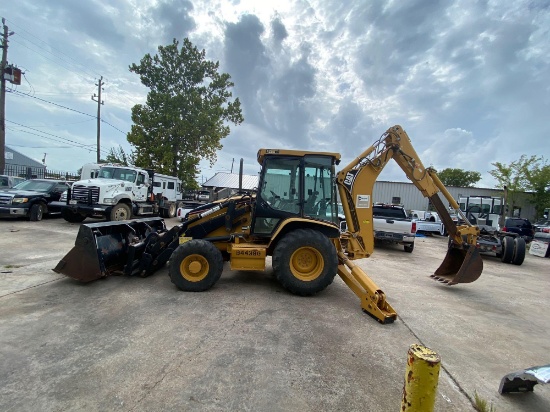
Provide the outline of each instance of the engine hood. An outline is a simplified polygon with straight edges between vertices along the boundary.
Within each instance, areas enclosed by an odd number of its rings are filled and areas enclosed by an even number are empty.
[[[8,189],[2,189],[4,190],[0,190],[0,194],[24,197],[45,196],[43,195],[48,196],[48,192],[30,191],[26,190]]]
[[[130,182],[116,179],[98,178],[92,179],[87,179],[75,182],[73,186],[83,185],[84,186],[110,187],[114,187],[119,186],[123,187],[127,185],[131,185],[134,183]]]

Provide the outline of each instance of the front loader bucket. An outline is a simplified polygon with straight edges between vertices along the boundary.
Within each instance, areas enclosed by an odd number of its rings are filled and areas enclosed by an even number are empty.
[[[109,275],[116,272],[131,274],[133,269],[127,262],[133,262],[144,249],[146,244],[152,240],[158,240],[161,235],[167,231],[163,218],[154,217],[145,219],[81,224],[74,246],[69,252],[57,265],[53,270],[72,278],[84,282],[89,282]]]
[[[483,262],[478,249],[474,246],[470,246],[466,249],[460,249],[451,246],[448,250],[445,258],[440,266],[431,277],[449,285],[454,285],[460,283],[469,283],[473,282],[479,278],[483,269]]]

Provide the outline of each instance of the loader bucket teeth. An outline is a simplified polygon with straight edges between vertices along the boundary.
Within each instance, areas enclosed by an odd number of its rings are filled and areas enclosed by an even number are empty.
[[[454,247],[450,247],[444,260],[440,266],[431,277],[436,280],[449,285],[454,285],[460,283],[469,283],[473,282],[479,278],[483,269],[483,262],[477,247],[471,246],[466,249],[459,249]]]
[[[165,221],[161,218],[144,219],[112,222],[104,222],[81,225],[73,248],[64,256],[53,270],[56,272],[86,283],[109,275],[118,272],[122,274],[135,274],[131,271],[137,266],[133,263],[140,260],[145,249],[144,242],[153,238],[158,239],[157,234],[162,234],[166,232]]]

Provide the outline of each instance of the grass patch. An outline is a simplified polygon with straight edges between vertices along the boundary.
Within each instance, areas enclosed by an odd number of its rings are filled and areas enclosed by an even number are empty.
[[[23,267],[25,265],[5,265],[4,268],[10,269]]]
[[[477,391],[474,392],[475,407],[476,411],[483,412],[496,412],[496,408],[493,407],[492,402],[489,405],[486,400],[481,398],[477,393]]]

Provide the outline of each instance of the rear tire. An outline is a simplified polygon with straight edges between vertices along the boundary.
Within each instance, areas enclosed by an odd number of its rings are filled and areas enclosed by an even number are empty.
[[[200,239],[196,239],[187,242],[177,247],[170,258],[169,265],[169,275],[172,281],[179,289],[184,291],[199,292],[205,291],[211,288],[220,278],[223,270],[223,260],[222,253],[211,242]]]
[[[169,218],[173,218],[176,216],[177,206],[176,208],[176,203],[171,203],[168,209],[167,210],[167,216],[165,216]]]
[[[131,211],[129,206],[123,203],[119,203],[113,207],[110,213],[109,218],[110,221],[120,221],[127,220],[131,219]]]
[[[517,238],[515,239],[514,240],[514,251],[512,259],[512,263],[516,265],[521,265],[523,262],[525,257],[526,249],[526,243],[524,239],[522,238]]]
[[[71,223],[80,223],[86,219],[86,216],[76,213],[73,212],[67,209],[62,209],[61,214],[64,220]]]
[[[503,240],[502,239],[502,244],[501,261],[505,263],[510,263],[512,260],[514,253],[514,238],[510,236],[505,236]]]
[[[408,244],[404,245],[404,251],[408,253],[412,253],[414,249],[414,243],[410,244]]]
[[[298,229],[287,234],[279,241],[273,253],[272,264],[275,276],[281,285],[292,293],[303,296],[309,296],[321,291],[331,284],[337,272],[338,261],[335,247],[327,237],[320,232],[310,229]]]
[[[42,220],[45,208],[43,204],[41,203],[36,203],[31,206],[29,218],[30,221],[40,221]]]

